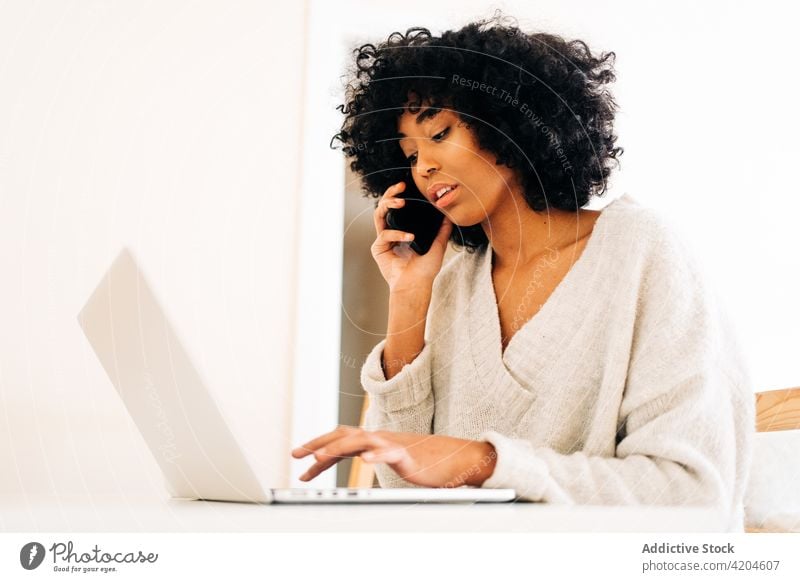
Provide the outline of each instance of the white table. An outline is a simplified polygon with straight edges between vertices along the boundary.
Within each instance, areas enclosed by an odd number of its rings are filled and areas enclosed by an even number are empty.
[[[266,505],[169,499],[83,498],[60,499],[33,498],[14,500],[0,499],[0,531],[5,532],[340,532],[598,532],[724,532],[724,518],[712,509],[684,507],[657,507],[562,506],[535,503],[423,505],[419,504],[385,505]]]

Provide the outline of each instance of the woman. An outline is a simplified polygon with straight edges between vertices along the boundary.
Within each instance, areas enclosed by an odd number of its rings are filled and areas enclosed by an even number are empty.
[[[390,289],[388,334],[369,354],[360,378],[371,399],[364,430],[343,426],[292,451],[297,459],[313,453],[316,462],[302,478],[308,481],[343,458],[358,455],[373,464],[382,487],[509,487],[526,500],[592,504],[718,504],[731,514],[732,530],[742,528],[742,501],[751,450],[754,410],[749,377],[733,333],[691,257],[664,220],[626,194],[599,211],[583,209],[594,195],[602,195],[618,154],[612,126],[616,105],[606,86],[614,80],[612,52],[595,57],[582,41],[569,42],[550,34],[527,34],[494,18],[434,37],[424,28],[395,33],[379,46],[365,45],[356,51],[357,72],[342,110],[347,116],[339,138],[369,193],[380,198],[374,214],[377,237],[371,251]],[[421,256],[407,249],[408,234],[386,228],[387,210],[404,206],[400,194],[409,188],[409,174],[415,188],[447,215],[429,252]],[[441,267],[448,240],[466,249]]]

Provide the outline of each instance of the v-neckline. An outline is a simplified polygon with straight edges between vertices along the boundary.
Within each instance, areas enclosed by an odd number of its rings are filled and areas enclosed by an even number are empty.
[[[487,250],[485,260],[487,264],[483,267],[488,269],[490,288],[493,302],[495,306],[495,320],[498,331],[498,340],[500,348],[501,357],[505,360],[505,355],[514,342],[516,336],[532,323],[551,301],[556,295],[560,288],[565,286],[566,281],[576,269],[588,250],[596,231],[599,222],[604,213],[604,210],[595,220],[593,227],[577,259],[575,259],[570,267],[535,313],[519,327],[509,340],[504,350],[502,343],[502,329],[499,312],[499,302],[495,288],[493,276],[493,250],[491,245],[487,245]]]
[[[486,299],[486,305],[477,309],[471,308],[471,312],[473,337],[484,336],[487,344],[478,345],[482,342],[473,342],[473,349],[477,351],[489,350],[494,361],[508,374],[508,362],[513,362],[515,349],[522,339],[520,335],[532,335],[535,327],[547,326],[546,321],[560,305],[561,296],[568,292],[581,277],[582,272],[595,261],[595,256],[601,246],[605,230],[605,224],[608,212],[616,200],[603,209],[597,218],[585,246],[578,257],[550,294],[539,310],[514,333],[504,350],[502,346],[502,335],[497,298],[494,287],[492,273],[493,250],[490,244],[484,249],[482,258],[478,262],[478,271],[475,292]],[[484,359],[488,354],[475,353],[476,359]],[[489,376],[484,380],[493,381]]]

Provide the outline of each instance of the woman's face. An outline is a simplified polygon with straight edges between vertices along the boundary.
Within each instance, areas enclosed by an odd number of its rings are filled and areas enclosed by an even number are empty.
[[[473,133],[454,111],[446,109],[428,110],[425,104],[414,114],[406,107],[398,122],[399,145],[408,161],[413,179],[418,189],[430,202],[438,207],[458,226],[470,226],[480,223],[489,224],[489,219],[502,204],[511,202],[512,195],[520,192],[513,170],[504,165],[497,165],[494,154],[480,148]],[[456,186],[453,191],[440,199],[436,196],[441,186]]]

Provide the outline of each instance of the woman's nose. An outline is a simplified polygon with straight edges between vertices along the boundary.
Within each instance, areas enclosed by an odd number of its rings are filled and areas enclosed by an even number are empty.
[[[430,156],[423,157],[419,151],[415,168],[418,174],[422,177],[428,177],[433,172],[439,170],[439,163]]]

